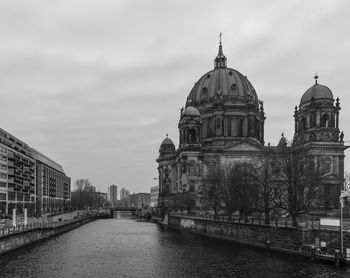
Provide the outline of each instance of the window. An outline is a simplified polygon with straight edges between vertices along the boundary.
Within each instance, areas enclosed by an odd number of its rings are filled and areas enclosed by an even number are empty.
[[[190,129],[188,132],[188,143],[196,143],[197,141],[196,131],[194,129]]]
[[[0,155],[0,160],[3,161],[7,161],[5,156]]]
[[[243,135],[243,125],[244,121],[245,120],[241,119],[240,118],[238,128],[238,132],[237,133],[239,137],[242,137]]]
[[[306,130],[307,126],[306,125],[306,119],[304,118],[302,118],[300,124],[300,131]]]
[[[331,159],[329,158],[324,158],[326,159],[322,159],[321,164],[321,174],[326,174],[331,172]]]
[[[23,201],[23,193],[17,193],[17,201]]]
[[[220,129],[221,127],[220,118],[216,118],[216,129]]]
[[[208,96],[208,91],[207,87],[203,87],[201,97],[203,98],[201,99],[206,99]]]
[[[196,162],[192,161],[190,162],[189,163],[189,176],[197,176],[197,171]]]
[[[5,179],[7,179],[7,175],[2,173],[0,173],[0,178]]]
[[[5,187],[6,189],[7,184],[4,182],[0,182],[0,187]]]
[[[14,201],[15,199],[15,193],[13,192],[9,192],[8,195],[8,200]]]
[[[312,128],[316,126],[316,117],[315,112],[312,112],[310,116],[310,127]]]
[[[190,192],[194,192],[195,191],[195,187],[194,183],[190,183],[189,186],[189,190]]]
[[[328,127],[329,125],[329,118],[328,114],[323,114],[321,123],[321,127]]]
[[[0,170],[5,170],[6,171],[7,170],[7,166],[6,165],[0,164]]]
[[[0,200],[6,200],[6,193],[0,193]]]

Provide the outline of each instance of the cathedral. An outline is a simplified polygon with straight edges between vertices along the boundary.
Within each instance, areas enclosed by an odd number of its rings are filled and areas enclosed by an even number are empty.
[[[228,67],[226,58],[220,41],[218,53],[214,61],[214,68],[205,74],[197,81],[187,97],[185,108],[182,108],[178,124],[179,134],[179,145],[177,149],[172,140],[167,136],[162,142],[159,149],[159,156],[157,160],[159,177],[159,196],[158,205],[165,207],[170,207],[174,195],[184,192],[190,192],[197,193],[208,170],[218,164],[254,161],[269,151],[276,150],[276,146],[265,145],[264,138],[264,123],[266,118],[263,103],[259,98],[253,86],[246,76],[234,69]],[[314,84],[301,96],[300,104],[295,106],[294,116],[295,130],[293,141],[290,148],[301,148],[303,153],[311,155],[322,164],[322,194],[324,198],[322,206],[326,209],[333,209],[339,206],[339,197],[344,181],[344,152],[346,148],[343,141],[343,133],[339,129],[339,115],[340,107],[339,98],[334,99],[332,91],[327,87],[318,83],[318,76],[316,75]],[[196,200],[198,207],[201,200]]]

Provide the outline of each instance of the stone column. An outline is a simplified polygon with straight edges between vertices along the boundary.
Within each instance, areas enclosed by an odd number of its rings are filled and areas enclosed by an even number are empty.
[[[28,224],[27,213],[27,208],[24,208],[24,225],[26,226]]]
[[[320,127],[320,111],[317,111],[316,114],[316,127]]]
[[[336,120],[336,128],[339,129],[339,112],[338,110],[335,114]]]
[[[12,213],[13,226],[16,227],[16,210],[17,209],[13,208]]]

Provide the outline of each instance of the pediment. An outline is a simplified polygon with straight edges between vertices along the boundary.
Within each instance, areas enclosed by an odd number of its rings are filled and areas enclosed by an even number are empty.
[[[332,173],[327,173],[329,174],[326,174],[322,176],[322,180],[330,180],[339,179],[339,176],[336,175]]]
[[[264,151],[265,149],[265,147],[253,142],[249,141],[243,141],[224,148],[224,151],[235,151],[239,152],[246,151]]]

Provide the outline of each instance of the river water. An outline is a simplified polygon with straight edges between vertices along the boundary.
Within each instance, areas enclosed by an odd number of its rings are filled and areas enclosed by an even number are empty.
[[[276,253],[268,253],[263,250],[252,248],[218,240],[198,236],[161,227],[155,224],[144,222],[139,222],[126,213],[118,215],[118,219],[107,219],[94,221],[69,232],[48,240],[13,252],[0,257],[0,277],[27,277],[31,278],[78,277],[90,278],[119,277],[157,277],[161,278],[172,277],[272,277],[350,277],[350,268],[338,268],[332,265],[312,262],[307,258],[302,258]]]

